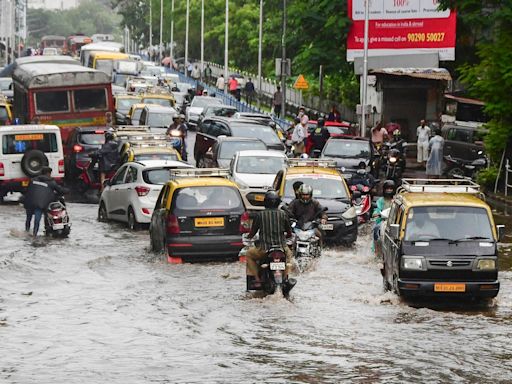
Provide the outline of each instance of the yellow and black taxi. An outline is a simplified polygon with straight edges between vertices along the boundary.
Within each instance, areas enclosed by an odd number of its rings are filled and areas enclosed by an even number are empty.
[[[162,160],[168,160],[177,161],[181,160],[181,156],[177,150],[167,144],[166,142],[152,141],[147,142],[141,141],[142,142],[127,143],[130,144],[123,149],[120,155],[122,164],[133,161]]]
[[[119,94],[114,97],[115,114],[115,118],[116,124],[128,124],[128,114],[132,105],[137,104],[141,102],[141,96],[134,94]]]
[[[5,96],[1,95],[0,96],[0,126],[5,125],[10,125],[11,123],[13,118],[12,113],[12,107]]]
[[[498,239],[503,236],[504,226],[495,226],[490,208],[480,197],[479,185],[470,180],[450,179],[427,180],[419,179],[405,179],[394,198],[387,219],[381,232],[381,249],[383,260],[382,274],[385,288],[405,297],[420,296],[430,297],[435,296],[470,296],[474,298],[492,298],[498,294],[500,284],[498,280]]]
[[[357,213],[351,202],[351,195],[343,176],[336,168],[336,162],[328,160],[314,159],[289,159],[288,168],[278,172],[273,183],[273,188],[277,191],[285,203],[291,202],[295,197],[293,184],[300,182],[310,185],[313,189],[313,198],[318,200],[321,205],[328,208],[328,222],[321,227],[325,232],[325,238],[327,242],[338,244],[352,245],[357,239],[358,229]]]
[[[154,104],[159,105],[165,107],[174,107],[176,103],[174,96],[164,89],[156,88],[150,88],[145,92],[141,94],[141,102],[147,104]]]
[[[157,200],[151,221],[150,228],[151,249],[156,252],[164,251],[170,263],[180,263],[184,261],[205,261],[225,259],[237,259],[239,252],[243,246],[240,229],[249,227],[249,215],[245,209],[242,197],[235,183],[227,179],[229,174],[228,170],[207,168],[201,169],[189,169],[171,170],[170,179],[164,186]]]

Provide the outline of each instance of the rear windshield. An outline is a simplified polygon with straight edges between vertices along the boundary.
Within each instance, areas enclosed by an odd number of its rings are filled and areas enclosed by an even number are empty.
[[[154,104],[166,107],[172,107],[173,105],[171,99],[161,98],[144,98],[142,101],[143,103],[148,104]]]
[[[243,210],[243,204],[239,192],[232,187],[218,186],[203,186],[199,187],[191,187],[179,189],[174,200],[174,211],[186,212],[208,210]]]
[[[112,74],[113,70],[113,61],[110,59],[107,59],[103,60],[96,60],[96,67],[95,69],[106,73],[110,75]]]
[[[284,157],[277,157],[255,156],[241,156],[238,158],[237,171],[238,173],[253,174],[275,174],[285,167],[286,163],[284,162],[286,161]]]
[[[105,143],[105,138],[103,133],[87,132],[85,132],[80,134],[79,142],[82,144],[91,145],[101,145]]]
[[[329,140],[326,145],[323,152],[324,156],[344,158],[366,158],[370,156],[370,146],[369,142],[360,140]]]
[[[168,167],[164,168],[146,170],[142,172],[143,180],[148,184],[160,185],[164,185],[170,178],[170,169],[174,169],[176,167]]]
[[[268,126],[254,124],[254,125],[242,123],[231,123],[232,136],[247,137],[256,138],[261,140],[265,143],[270,145],[275,144],[281,143],[278,136],[272,128]]]
[[[74,90],[74,107],[76,111],[97,110],[105,110],[107,107],[107,101],[106,90],[103,88],[99,89],[92,89]]]
[[[146,126],[147,125],[154,127],[167,127],[171,125],[173,121],[173,114],[163,113],[149,113],[147,116]]]
[[[135,161],[158,160],[169,160],[174,161],[179,160],[177,155],[172,153],[155,153],[153,154],[144,154],[136,155],[135,157]]]
[[[238,142],[232,141],[225,141],[221,146],[219,156],[220,159],[231,159],[237,151],[250,150],[265,150],[267,149],[266,145],[262,142],[256,141],[242,141]]]
[[[39,150],[46,153],[58,151],[57,138],[55,133],[20,133],[14,134],[3,135],[2,142],[2,154],[22,154],[30,150]]]
[[[38,113],[66,112],[70,110],[69,106],[68,91],[41,91],[41,92],[35,92],[36,109]]]
[[[129,110],[132,105],[140,102],[140,99],[132,98],[122,98],[117,100],[117,109],[120,110]]]

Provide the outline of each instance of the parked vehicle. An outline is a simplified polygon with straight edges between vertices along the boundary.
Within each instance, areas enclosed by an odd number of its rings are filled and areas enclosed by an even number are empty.
[[[482,150],[478,154],[480,157],[474,160],[470,160],[456,159],[449,155],[444,157],[445,167],[443,173],[447,178],[468,177],[474,180],[478,172],[483,169],[488,167],[489,161],[487,157]]]
[[[64,238],[69,235],[71,228],[71,224],[67,209],[65,203],[64,198],[60,198],[60,199],[54,202],[50,203],[47,210],[45,214],[45,236],[60,237]]]
[[[479,153],[484,151],[483,141],[486,134],[487,134],[487,130],[482,127],[481,124],[473,124],[461,122],[454,123],[448,123],[443,126],[442,131],[442,135],[445,140],[444,151],[444,156],[450,156],[455,159],[461,159],[467,161],[475,160],[481,157]]]

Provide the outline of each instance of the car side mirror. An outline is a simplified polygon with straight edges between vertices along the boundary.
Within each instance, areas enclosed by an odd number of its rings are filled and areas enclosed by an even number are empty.
[[[390,237],[394,240],[396,240],[399,238],[399,234],[400,228],[399,224],[391,224],[389,227],[389,233]]]
[[[496,228],[497,229],[498,241],[500,241],[500,242],[504,239],[505,233],[505,225],[497,225]]]

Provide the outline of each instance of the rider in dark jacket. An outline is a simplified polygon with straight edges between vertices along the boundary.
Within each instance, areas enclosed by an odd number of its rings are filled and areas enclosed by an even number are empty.
[[[97,152],[99,160],[99,165],[101,189],[103,186],[103,184],[106,177],[106,174],[114,170],[118,167],[120,159],[119,148],[119,144],[115,138],[115,135],[112,131],[108,130],[105,133],[105,142],[102,146]]]
[[[34,216],[34,222],[33,235],[36,236],[38,232],[41,218],[51,202],[55,201],[59,195],[63,195],[65,191],[61,186],[59,186],[51,176],[52,169],[48,167],[43,167],[41,175],[37,176],[30,181],[27,191],[24,197],[24,206],[26,210],[26,223],[25,228],[27,232],[29,232],[32,220],[32,216]]]
[[[299,198],[294,199],[288,206],[288,211],[291,216],[297,220],[297,225],[302,228],[305,223],[320,218],[323,223],[327,221],[327,216],[323,210],[322,205],[312,197],[312,187],[306,184],[302,184],[299,189]]]
[[[315,150],[322,151],[327,141],[330,137],[330,134],[328,130],[325,126],[325,120],[323,117],[319,117],[317,122],[317,126],[311,134],[310,137],[313,143],[311,149],[310,155],[315,155]]]

